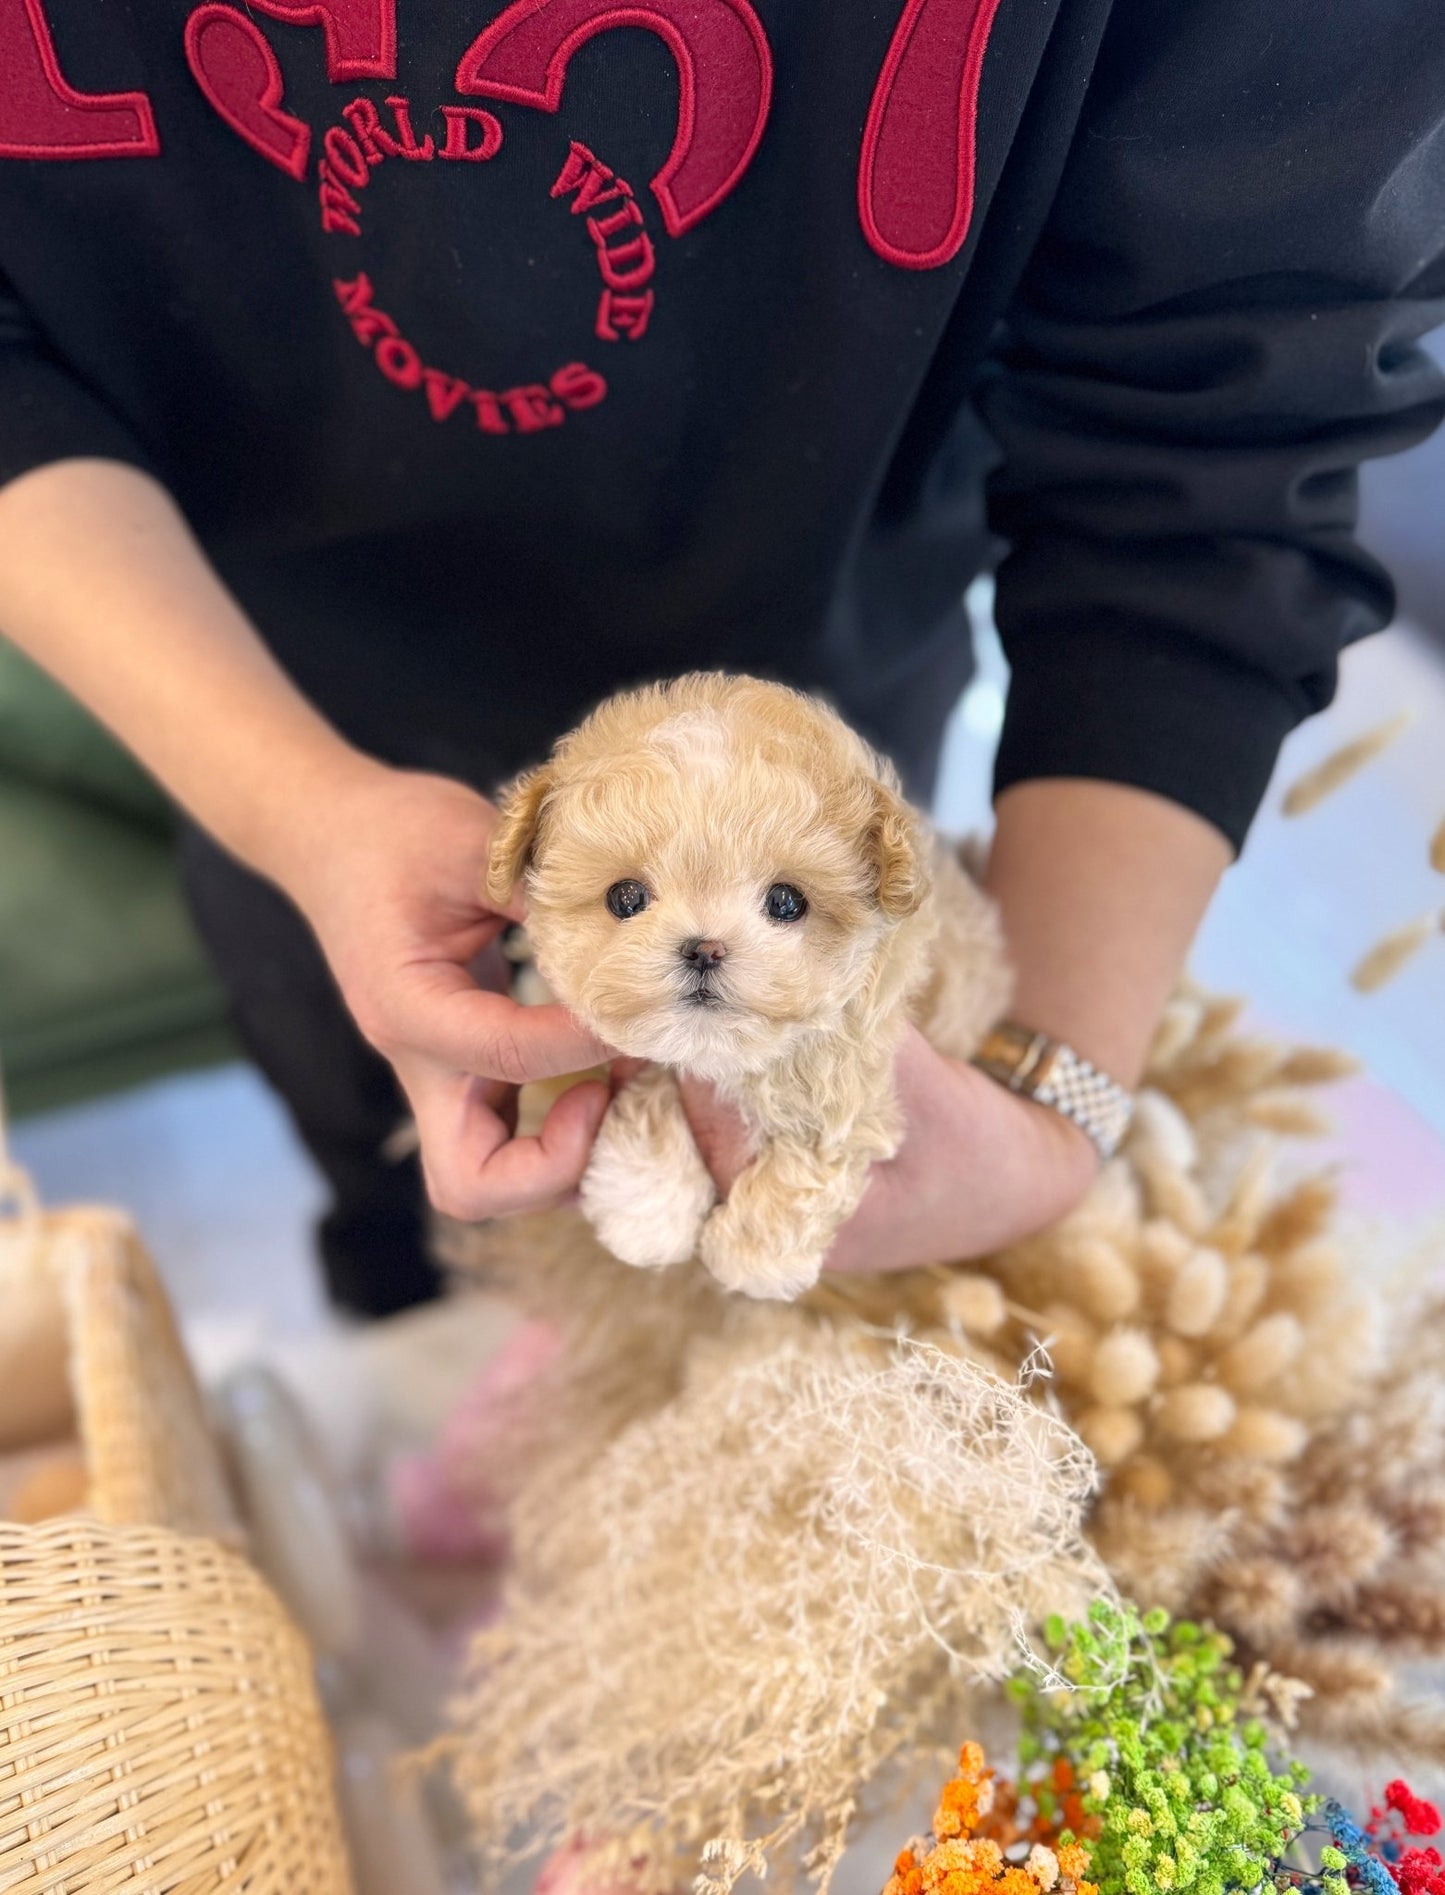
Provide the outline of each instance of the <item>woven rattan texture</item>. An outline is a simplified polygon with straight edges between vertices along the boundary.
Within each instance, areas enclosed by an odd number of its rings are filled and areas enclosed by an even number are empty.
[[[60,1895],[247,1890],[249,1895],[344,1895],[348,1885],[332,1799],[330,1746],[315,1697],[309,1650],[265,1583],[239,1555],[217,1544],[160,1530],[66,1518],[34,1529],[0,1525],[0,1889]]]
[[[179,1337],[170,1305],[131,1222],[118,1211],[85,1208],[46,1214],[41,1225],[41,1264],[57,1271],[67,1300],[71,1343],[71,1375],[90,1475],[89,1509],[100,1519],[114,1525],[163,1524],[173,1530],[240,1544],[241,1533],[200,1395]]]
[[[14,1285],[29,1270],[57,1287],[64,1304],[69,1373],[88,1477],[86,1512],[29,1526],[0,1521],[0,1895],[241,1895],[350,1895],[351,1883],[335,1805],[332,1748],[316,1692],[310,1649],[268,1585],[237,1549],[241,1539],[222,1464],[161,1283],[128,1218],[104,1208],[40,1214],[25,1179],[0,1176],[18,1212],[0,1227],[4,1282]]]

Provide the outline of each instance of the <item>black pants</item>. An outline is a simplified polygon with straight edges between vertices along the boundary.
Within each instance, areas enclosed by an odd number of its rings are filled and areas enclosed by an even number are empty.
[[[311,931],[294,907],[268,884],[246,870],[195,829],[186,830],[181,849],[183,881],[198,929],[228,991],[234,1024],[245,1049],[283,1100],[304,1144],[324,1174],[334,1199],[319,1228],[319,1248],[326,1284],[334,1303],[360,1314],[383,1315],[437,1295],[441,1278],[428,1253],[424,1188],[417,1158],[390,1159],[382,1147],[406,1114],[405,1102],[387,1063],[368,1046],[352,1022]]]

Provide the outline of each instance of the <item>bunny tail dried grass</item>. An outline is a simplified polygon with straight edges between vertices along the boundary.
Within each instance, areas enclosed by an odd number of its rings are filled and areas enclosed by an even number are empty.
[[[1403,712],[1381,725],[1339,748],[1297,780],[1286,793],[1282,805],[1283,813],[1290,817],[1306,813],[1343,785],[1390,746],[1409,726],[1411,719],[1409,712]]]
[[[1371,993],[1383,987],[1396,977],[1425,944],[1435,930],[1437,917],[1433,914],[1427,914],[1385,936],[1357,963],[1350,976],[1352,985],[1361,993]]]
[[[679,1397],[627,1429],[578,1477],[518,1507],[515,1573],[503,1619],[476,1639],[447,1752],[482,1851],[492,1867],[571,1839],[612,1838],[633,1879],[659,1886],[702,1863],[717,1895],[787,1842],[800,1844],[816,1885],[826,1887],[860,1793],[894,1756],[936,1740],[970,1679],[997,1679],[1017,1665],[1028,1625],[1049,1612],[1078,1610],[1110,1585],[1081,1533],[1095,1469],[1082,1445],[1020,1387],[930,1346],[820,1327],[779,1329],[777,1314],[754,1306],[757,1319],[695,1351]]]

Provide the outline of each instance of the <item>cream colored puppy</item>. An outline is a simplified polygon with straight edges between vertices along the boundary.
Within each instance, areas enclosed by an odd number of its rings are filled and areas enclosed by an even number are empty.
[[[524,878],[531,940],[545,980],[588,1028],[620,1052],[655,1063],[609,1107],[581,1188],[583,1210],[602,1241],[623,1262],[664,1266],[696,1256],[725,1286],[758,1297],[793,1298],[814,1284],[837,1229],[859,1205],[871,1163],[893,1156],[903,1133],[892,1077],[897,1041],[911,1017],[940,1051],[965,1058],[1004,1008],[1009,983],[994,909],[901,795],[894,772],[824,704],[792,690],[745,677],[700,673],[609,699],[506,793],[490,859],[486,893],[500,905]],[[710,1079],[743,1115],[754,1155],[722,1203],[689,1133],[676,1074]]]

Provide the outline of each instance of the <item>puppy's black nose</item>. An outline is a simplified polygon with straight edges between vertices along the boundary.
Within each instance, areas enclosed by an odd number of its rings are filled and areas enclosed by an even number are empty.
[[[694,938],[682,942],[679,951],[682,957],[702,972],[716,967],[725,960],[727,953],[726,945],[720,941]]]

